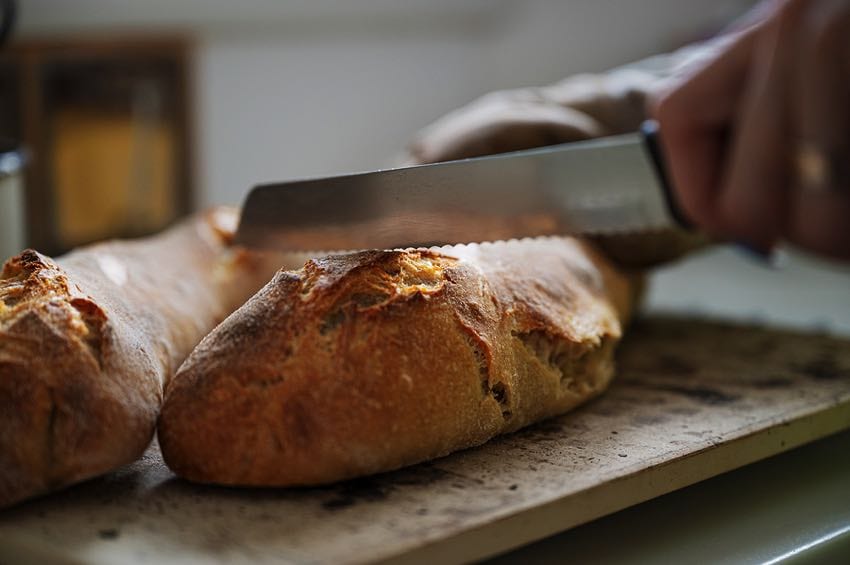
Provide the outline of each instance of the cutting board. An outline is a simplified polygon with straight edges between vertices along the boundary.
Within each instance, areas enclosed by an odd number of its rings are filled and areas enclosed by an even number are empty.
[[[0,513],[0,563],[60,556],[69,562],[106,563],[281,562],[292,563],[390,561],[420,563],[469,561],[495,554],[850,427],[850,342],[835,338],[681,318],[652,318],[636,323],[619,351],[619,375],[605,395],[572,413],[439,460],[387,474],[323,488],[279,490],[239,490],[192,485],[175,477],[163,464],[155,443],[140,461],[107,476]]]

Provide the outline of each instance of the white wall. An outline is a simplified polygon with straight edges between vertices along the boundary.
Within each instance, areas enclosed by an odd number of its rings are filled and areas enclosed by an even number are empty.
[[[327,39],[311,42],[264,39],[209,40],[199,54],[199,122],[208,199],[214,202],[231,200],[255,181],[373,168],[382,164],[425,122],[478,92],[481,48],[458,37],[446,37],[439,41],[418,37],[401,40],[374,38]]]
[[[108,30],[188,30],[198,36],[196,83],[200,204],[238,202],[250,185],[262,181],[373,168],[389,162],[417,129],[449,110],[491,89],[551,82],[575,72],[599,70],[675,46],[684,39],[714,28],[751,4],[750,0],[465,0],[241,0],[23,0],[21,30],[24,34]]]

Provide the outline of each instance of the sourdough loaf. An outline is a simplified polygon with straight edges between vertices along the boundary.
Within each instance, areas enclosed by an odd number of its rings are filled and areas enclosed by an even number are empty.
[[[423,250],[371,251],[312,260],[300,271],[279,270],[271,282],[207,336],[184,363],[168,387],[158,429],[165,462],[178,474],[193,481],[233,485],[313,485],[389,470],[482,443],[495,436],[569,410],[603,391],[613,374],[613,348],[634,305],[636,285],[583,242],[567,238],[548,238]]]
[[[233,210],[218,209],[189,220],[157,237],[125,242],[107,242],[76,251],[55,261],[30,249],[7,261],[0,275],[0,507],[102,473],[139,457],[152,437],[166,381],[199,340],[223,318],[263,285],[280,265],[280,258],[227,248],[235,218]]]

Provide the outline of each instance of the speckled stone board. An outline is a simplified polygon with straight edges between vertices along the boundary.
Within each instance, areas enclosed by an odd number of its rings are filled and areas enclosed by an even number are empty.
[[[288,563],[393,561],[446,563],[466,561],[498,553],[802,444],[850,426],[850,342],[827,337],[685,319],[655,318],[636,323],[619,352],[619,375],[605,395],[574,412],[449,457],[388,474],[323,488],[286,490],[243,490],[196,486],[177,479],[163,464],[155,444],[142,460],[106,477],[0,512],[0,563],[45,562],[124,563],[279,562]]]

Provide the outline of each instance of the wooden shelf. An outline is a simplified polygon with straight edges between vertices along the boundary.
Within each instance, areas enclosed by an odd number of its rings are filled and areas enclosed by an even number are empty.
[[[190,71],[191,41],[183,36],[104,36],[93,38],[80,37],[31,39],[11,44],[0,54],[0,103],[0,135],[20,140],[32,156],[25,175],[25,194],[29,245],[47,253],[57,254],[84,243],[102,238],[135,236],[157,231],[192,209],[194,172],[193,167]]]

